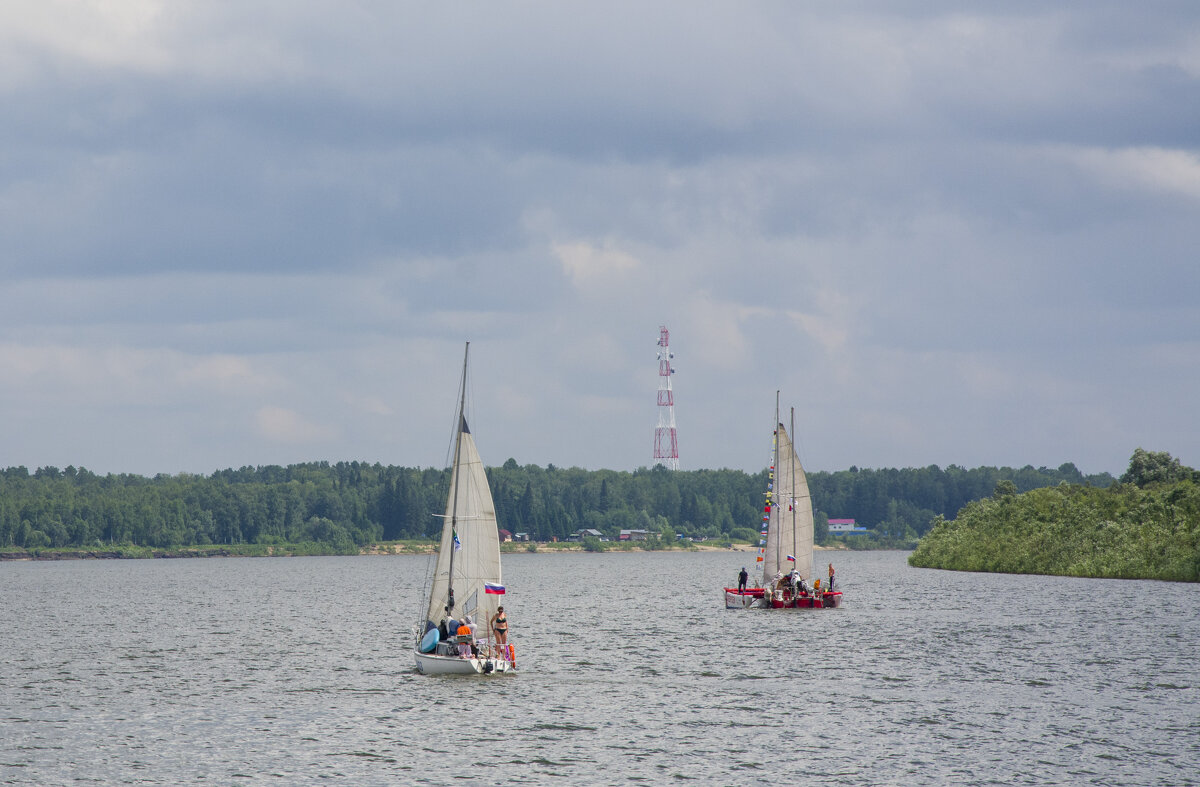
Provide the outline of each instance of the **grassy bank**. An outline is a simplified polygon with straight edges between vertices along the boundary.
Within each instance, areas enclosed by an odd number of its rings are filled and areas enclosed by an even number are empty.
[[[1011,492],[968,504],[952,521],[939,520],[908,560],[915,567],[988,572],[1038,574],[1106,578],[1151,579],[1200,582],[1200,488],[1189,481],[1143,489],[1131,484],[1119,484],[1107,489],[1072,486],[1034,490],[1017,496]]]

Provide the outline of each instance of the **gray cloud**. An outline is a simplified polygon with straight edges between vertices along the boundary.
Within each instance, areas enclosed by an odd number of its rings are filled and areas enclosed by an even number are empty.
[[[812,467],[1063,463],[1119,473],[1137,445],[1200,462],[1188,417],[1200,386],[1200,273],[1194,263],[1200,202],[1200,20],[1187,3],[1010,4],[984,11],[939,2],[810,7],[786,3],[695,8],[677,3],[451,8],[414,4],[132,3],[28,2],[0,10],[0,224],[0,401],[14,416],[0,434],[0,465],[81,464],[100,471],[166,472],[313,459],[351,459],[425,465],[442,462],[462,341],[476,342],[477,435],[487,461],[631,468],[651,461],[658,324],[670,325],[677,345],[677,414],[683,467],[762,467],[775,389],[800,408],[801,444]]]

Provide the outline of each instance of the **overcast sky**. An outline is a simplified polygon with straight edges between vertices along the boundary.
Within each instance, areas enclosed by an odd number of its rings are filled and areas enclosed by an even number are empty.
[[[629,470],[653,463],[659,325],[671,329],[680,468],[763,469],[769,456],[776,389],[796,414],[801,457],[809,468],[1076,464],[1084,473],[1122,473],[1137,446],[1200,465],[1200,7],[1194,2],[727,2],[445,3],[259,0],[6,0],[0,13],[0,466],[83,466],[95,472],[172,473],[321,460],[439,467],[446,461],[464,342],[472,341],[471,421],[484,461]]]

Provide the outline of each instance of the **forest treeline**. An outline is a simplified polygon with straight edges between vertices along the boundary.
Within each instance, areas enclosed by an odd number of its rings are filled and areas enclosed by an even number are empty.
[[[1064,483],[1020,493],[1013,484],[1001,480],[992,496],[968,503],[952,521],[939,520],[908,560],[912,566],[958,570],[1117,578],[1139,578],[1200,582],[1200,474],[1165,453],[1137,449],[1126,472],[1116,484],[1101,488]]]
[[[374,542],[427,538],[440,531],[449,471],[351,462],[314,462],[220,470],[208,475],[95,474],[83,468],[11,467],[0,472],[0,546],[31,548],[130,545],[161,548],[213,544],[318,544],[328,551],[348,552]],[[768,471],[750,474],[736,469],[669,471],[660,466],[630,472],[516,464],[511,458],[501,466],[487,469],[501,529],[529,534],[534,541],[562,540],[582,528],[593,528],[614,539],[622,528],[703,538],[729,538],[746,542],[757,541]],[[1115,481],[1108,473],[1085,477],[1070,462],[1057,468],[938,467],[820,472],[809,474],[819,541],[827,539],[826,518],[852,518],[877,532],[869,541],[857,536],[859,547],[912,545],[938,515],[952,514],[973,500],[988,496],[1003,479],[1022,491],[1065,483],[1105,487]]]

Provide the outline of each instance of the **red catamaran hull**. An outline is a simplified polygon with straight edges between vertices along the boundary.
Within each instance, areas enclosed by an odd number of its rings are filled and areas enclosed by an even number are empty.
[[[826,591],[816,595],[802,593],[797,597],[793,598],[790,593],[785,593],[780,597],[773,597],[769,599],[769,607],[777,609],[790,608],[835,608],[840,605],[842,598],[842,591]],[[743,591],[733,588],[724,588],[727,608],[744,608],[765,598],[765,588],[748,588]],[[755,604],[766,608],[767,604]]]

